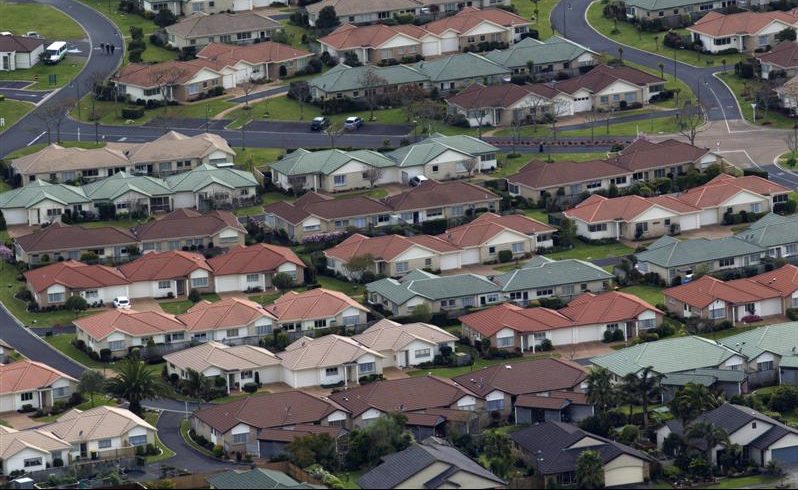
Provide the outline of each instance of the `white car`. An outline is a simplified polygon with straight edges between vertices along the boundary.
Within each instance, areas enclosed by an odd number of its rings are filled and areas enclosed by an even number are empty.
[[[350,130],[355,130],[360,128],[363,124],[363,120],[359,117],[356,116],[346,117],[344,124],[345,129]]]
[[[415,187],[419,185],[424,182],[429,180],[428,178],[422,175],[416,175],[409,180],[408,183],[411,187]]]
[[[0,31],[0,36],[12,36],[13,34],[12,32],[8,31]]]
[[[25,37],[40,39],[44,39],[43,38],[37,31],[28,31],[25,35]]]
[[[113,303],[114,307],[118,309],[130,309],[132,305],[128,297],[118,297],[114,298]]]

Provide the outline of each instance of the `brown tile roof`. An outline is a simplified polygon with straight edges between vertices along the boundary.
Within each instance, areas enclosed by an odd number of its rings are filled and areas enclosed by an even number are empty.
[[[584,162],[562,161],[554,163],[550,163],[538,160],[533,160],[522,168],[518,173],[507,178],[508,183],[520,184],[535,189],[543,189],[607,177],[626,175],[628,170],[603,160],[593,160]]]
[[[186,330],[186,326],[174,316],[163,312],[110,309],[97,314],[76,319],[73,323],[80,329],[96,340],[100,340],[117,331],[125,333],[133,337],[139,337],[168,332],[178,332]]]
[[[342,17],[374,12],[404,10],[415,10],[422,6],[418,1],[414,0],[323,0],[320,2],[308,4],[305,8],[310,13],[319,13],[325,6],[333,6],[338,17]]]
[[[370,255],[377,261],[390,261],[414,246],[419,246],[440,253],[448,253],[460,251],[458,247],[438,237],[423,235],[408,237],[393,234],[375,237],[367,237],[361,234],[354,234],[339,244],[325,251],[325,255],[347,262],[353,257],[359,256]]]
[[[337,437],[347,430],[340,427],[305,424],[300,424],[290,428],[261,429],[258,433],[258,440],[263,441],[270,441],[291,443],[296,438],[304,437],[310,435],[315,435],[326,434],[333,438]]]
[[[129,284],[129,280],[115,268],[99,265],[89,265],[69,260],[63,262],[59,262],[25,272],[24,275],[28,283],[33,287],[35,291],[40,292],[55,284],[59,284],[70,289],[87,289]]]
[[[631,195],[612,198],[608,198],[595,194],[574,207],[563,212],[567,217],[589,223],[597,223],[620,220],[631,221],[644,212],[655,206],[664,208],[676,214],[695,213],[701,210],[672,196],[658,196],[647,198],[635,195]]]
[[[275,300],[272,304],[265,307],[268,312],[281,321],[309,320],[314,319],[328,318],[336,315],[351,307],[363,311],[368,311],[365,307],[350,297],[343,293],[322,288],[318,288],[302,292],[290,291]]]
[[[238,274],[244,274],[260,272],[276,272],[281,265],[290,263],[304,269],[305,264],[290,248],[263,243],[259,243],[249,246],[242,246],[231,248],[227,253],[216,256],[207,261],[213,270],[215,276]]]
[[[254,31],[278,29],[282,27],[280,23],[270,18],[252,11],[244,11],[233,13],[224,12],[213,14],[196,13],[182,19],[177,23],[167,27],[167,32],[176,34],[182,37],[194,38],[248,31]]]
[[[65,379],[73,382],[77,382],[77,380],[43,363],[27,360],[21,360],[0,366],[0,394],[5,394],[32,391],[49,387],[55,382],[61,379]]]
[[[12,36],[0,36],[0,52],[31,52],[40,46],[44,44],[44,40],[27,37],[10,35]]]
[[[357,196],[346,198],[334,199],[328,196],[314,192],[308,192],[293,203],[288,203],[284,201],[278,201],[263,208],[266,213],[271,213],[293,224],[297,224],[310,215],[314,215],[324,219],[334,219],[377,214],[391,213],[391,208],[381,201],[365,196]]]
[[[496,389],[515,396],[531,393],[542,393],[557,390],[571,390],[577,388],[587,377],[585,371],[578,366],[556,359],[547,358],[514,363],[510,365],[497,365],[470,372],[453,378],[456,382],[483,397]]]
[[[495,107],[498,108],[506,108],[511,106],[532,93],[550,98],[560,93],[560,92],[550,86],[548,91],[546,91],[544,84],[538,84],[540,87],[533,87],[526,85],[507,84],[493,85],[486,86],[481,84],[475,83],[454,95],[450,96],[446,100],[448,104],[457,106],[465,109]],[[545,95],[537,92],[549,92]]]
[[[203,331],[246,326],[263,317],[274,318],[258,303],[242,298],[231,297],[217,302],[202,301],[194,305],[185,313],[176,316],[176,320],[182,323],[187,331]]]
[[[44,430],[38,429],[31,429],[20,431],[7,427],[2,427],[0,430],[0,458],[7,460],[25,450],[31,449],[45,453],[67,450],[71,449],[71,444]]]
[[[167,81],[171,84],[178,85],[188,82],[193,77],[201,70],[210,67],[202,63],[195,63],[170,60],[154,64],[149,64],[131,63],[121,68],[113,78],[114,81],[122,84],[131,85],[144,88],[157,88],[160,84],[159,80]]]
[[[363,356],[369,354],[377,358],[384,358],[381,354],[362,345],[351,338],[337,335],[326,335],[314,339],[302,337],[291,344],[280,354],[283,366],[293,371],[331,367],[335,367],[355,362]]]
[[[267,41],[245,45],[233,45],[217,43],[211,43],[204,47],[195,55],[199,58],[209,60],[219,63],[232,66],[242,60],[252,64],[278,63],[311,56],[311,52],[283,44]]]
[[[642,138],[638,138],[619,153],[617,157],[609,161],[614,164],[622,167],[632,172],[682,164],[692,164],[698,162],[710,150],[679,141],[670,139],[658,143],[650,142]]]
[[[758,53],[754,55],[757,58],[763,63],[768,63],[784,69],[790,69],[798,67],[798,43],[794,42],[781,42],[775,46],[772,50],[766,53]]]
[[[495,24],[508,28],[519,25],[524,25],[529,24],[528,20],[510,12],[500,9],[479,9],[471,7],[465,7],[459,11],[456,15],[443,18],[424,25],[425,29],[436,34],[441,34],[449,30],[452,30],[460,34],[464,34],[486,21]]]
[[[519,396],[516,400],[515,406],[530,408],[548,409],[553,410],[558,410],[572,404],[579,405],[589,405],[586,394],[582,393],[569,391],[553,391],[546,395],[527,394]]]
[[[718,12],[710,12],[701,18],[695,21],[693,25],[689,26],[687,30],[715,37],[722,37],[734,35],[754,35],[774,21],[779,21],[783,24],[794,26],[798,21],[798,17],[788,12],[777,11],[765,12],[753,12],[749,11],[725,15]]]
[[[113,144],[100,148],[88,149],[73,147],[66,148],[57,144],[52,144],[34,153],[13,159],[12,165],[17,173],[39,173],[108,166],[127,166],[129,162],[123,151],[131,145],[123,143],[119,145]]]
[[[280,359],[274,354],[263,348],[250,345],[229,346],[214,341],[210,341],[193,347],[174,352],[164,356],[165,361],[183,370],[191,369],[199,373],[203,373],[208,369],[214,367],[224,371],[234,371],[258,369],[270,366],[280,365]]]
[[[118,270],[131,282],[161,280],[187,277],[192,272],[199,269],[212,271],[205,258],[201,254],[179,251],[168,251],[164,252],[150,252],[131,262],[119,266]]]
[[[484,188],[476,185],[461,181],[440,182],[429,180],[414,188],[396,195],[388,197],[383,200],[390,208],[396,211],[407,211],[426,208],[495,200],[499,201],[499,196]]]
[[[501,216],[491,213],[483,213],[470,223],[457,227],[449,229],[438,237],[448,241],[459,247],[466,247],[481,246],[503,231],[510,230],[528,236],[555,231],[555,228],[523,215],[516,214]]]
[[[202,133],[190,136],[174,131],[169,131],[155,140],[139,144],[123,143],[108,143],[107,148],[121,150],[131,163],[145,163],[160,162],[191,158],[203,159],[217,150],[221,150],[232,158],[236,152],[231,148],[225,139],[218,135],[211,133]]]
[[[419,41],[424,36],[428,34],[424,29],[413,25],[403,25],[389,26],[382,24],[375,24],[363,26],[355,26],[350,24],[346,24],[339,27],[330,34],[319,39],[319,42],[330,46],[338,50],[342,50],[365,47],[376,48],[380,46],[387,41],[398,35],[404,35]]]
[[[160,240],[165,239],[174,240],[189,237],[205,237],[217,234],[228,227],[246,234],[246,230],[232,213],[227,211],[213,211],[203,214],[191,209],[178,209],[160,218],[138,226],[132,232],[142,241]]]
[[[451,380],[434,376],[419,376],[372,383],[331,394],[330,399],[347,408],[354,416],[358,416],[371,408],[387,413],[392,412],[411,412],[434,408],[448,408],[456,404],[458,400],[466,396],[476,396],[473,392]]]
[[[336,411],[348,412],[347,410],[331,400],[318,397],[299,391],[289,391],[287,392],[250,396],[228,403],[214,406],[197,411],[193,416],[221,433],[225,433],[240,423],[261,429],[294,426],[302,424],[316,424],[325,421],[328,416]]]
[[[118,246],[135,244],[138,240],[128,231],[113,227],[89,228],[78,226],[71,226],[56,222],[47,227],[30,234],[16,238],[15,243],[28,254],[45,252],[60,251],[71,249],[90,249],[100,247]]]
[[[702,186],[687,190],[678,195],[679,200],[692,206],[704,209],[720,205],[741,191],[747,191],[764,196],[789,192],[788,188],[757,176],[748,176],[736,177],[726,174],[720,174],[708,183]]]
[[[616,81],[621,80],[640,86],[644,86],[649,84],[664,83],[663,79],[632,67],[625,66],[611,67],[603,64],[598,65],[587,73],[583,75],[566,80],[556,84],[556,88],[567,93],[572,94],[583,88],[588,90],[593,93],[599,92]]]
[[[574,299],[564,308],[558,311],[568,317],[578,326],[595,324],[619,322],[635,318],[645,311],[652,311],[658,314],[663,314],[656,307],[633,295],[616,291],[610,291],[601,294],[585,293]]]

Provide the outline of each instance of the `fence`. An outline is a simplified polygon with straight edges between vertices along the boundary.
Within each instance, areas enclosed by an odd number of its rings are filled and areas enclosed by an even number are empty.
[[[96,475],[102,475],[121,468],[125,468],[129,469],[136,468],[138,464],[136,458],[127,456],[131,452],[120,450],[119,457],[111,457],[106,459],[96,460],[76,461],[67,466],[59,467],[53,467],[43,470],[25,473],[25,476],[30,478],[37,482],[48,481],[52,475],[59,479],[70,476],[80,480],[92,478]]]

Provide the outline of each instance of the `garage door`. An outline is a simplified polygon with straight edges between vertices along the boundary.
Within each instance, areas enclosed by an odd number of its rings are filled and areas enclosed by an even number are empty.
[[[638,484],[644,481],[642,471],[642,467],[638,466],[623,466],[625,467],[616,468],[609,470],[605,470],[605,487],[611,487]]]
[[[456,52],[459,51],[459,42],[458,38],[454,37],[455,38],[442,39],[442,53]]]
[[[440,265],[441,270],[451,270],[460,268],[460,263],[459,258],[457,254],[449,254],[441,256]]]
[[[251,10],[251,5],[250,0],[234,0],[233,5],[233,10],[237,12],[242,11]]]
[[[427,41],[423,42],[422,47],[422,53],[425,57],[430,56],[435,56],[439,55],[438,48],[439,50],[439,43],[438,39],[433,41]]]
[[[579,112],[583,112],[590,111],[592,107],[591,106],[591,102],[590,97],[580,97],[575,99],[574,100],[574,112],[578,113]]]
[[[776,461],[779,465],[794,464],[798,463],[798,446],[775,449],[772,452],[772,459]]]
[[[476,264],[480,263],[479,249],[475,248],[464,250],[461,256],[461,265],[466,266],[464,265]]]

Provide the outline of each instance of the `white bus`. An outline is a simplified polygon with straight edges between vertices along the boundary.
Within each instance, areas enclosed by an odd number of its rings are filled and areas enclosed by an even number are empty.
[[[56,64],[62,60],[66,56],[67,50],[67,44],[64,42],[54,42],[47,47],[45,53],[45,58],[44,60],[46,64]]]

